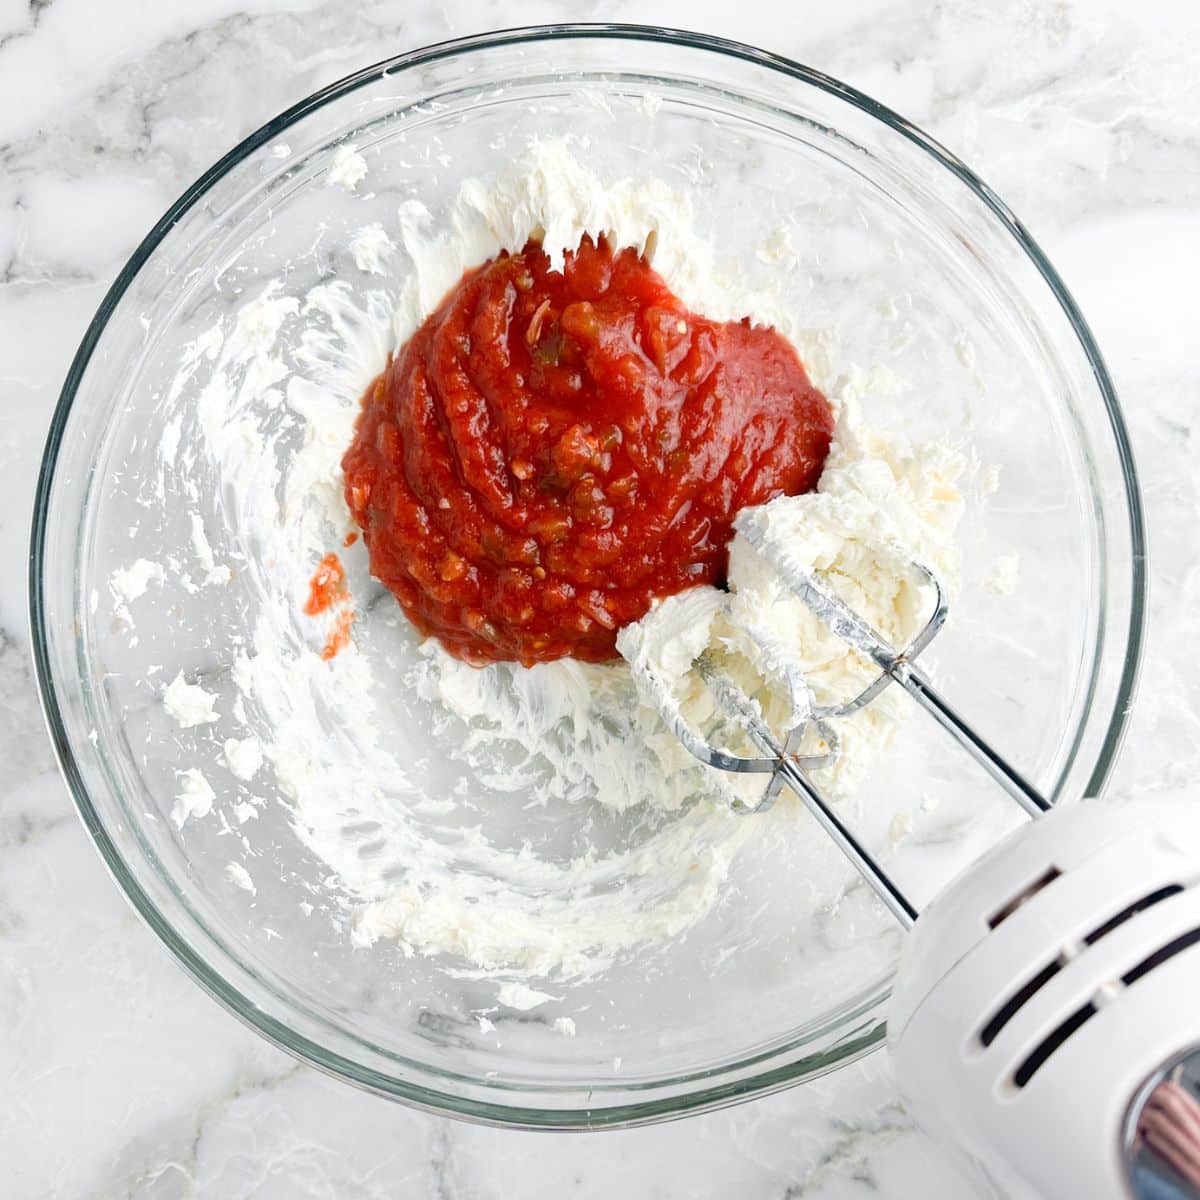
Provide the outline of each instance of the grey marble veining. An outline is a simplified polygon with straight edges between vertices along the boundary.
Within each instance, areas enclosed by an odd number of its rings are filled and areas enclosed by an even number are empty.
[[[215,0],[149,5],[130,0],[8,0],[0,5],[0,562],[0,953],[0,1158],[3,1196],[186,1197],[629,1197],[966,1197],[984,1194],[908,1119],[882,1055],[806,1086],[753,1104],[653,1129],[595,1136],[521,1135],[447,1122],[360,1095],[296,1064],[243,1028],[190,984],[120,898],[74,816],[41,727],[28,664],[24,576],[30,498],[45,430],[71,355],[104,290],[145,231],[185,185],[237,140],[287,105],[354,68],[410,47],[483,29],[552,20],[634,20],[703,29],[760,44],[838,75],[908,115],[972,164],[1016,210],[1055,261],[1092,322],[1122,395],[1143,474],[1152,541],[1153,595],[1145,681],[1115,786],[1153,792],[1200,775],[1200,420],[1194,295],[1200,257],[1200,12],[1192,3],[1034,0],[1011,4],[852,0],[833,5],[691,3],[452,0],[433,6],[396,0],[360,4]]]

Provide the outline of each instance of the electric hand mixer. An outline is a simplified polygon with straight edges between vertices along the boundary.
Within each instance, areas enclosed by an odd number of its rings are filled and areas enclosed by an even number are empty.
[[[784,784],[791,788],[903,926],[911,929],[889,1007],[889,1042],[902,1088],[923,1125],[958,1145],[1006,1195],[1102,1199],[1132,1196],[1168,1200],[1200,1196],[1200,886],[1200,805],[1163,801],[1122,806],[1096,800],[1055,812],[1017,831],[941,892],[921,914],[825,801],[808,772],[833,763],[839,748],[831,720],[862,708],[892,684],[900,686],[954,738],[1028,814],[1040,818],[1052,806],[948,705],[914,663],[947,619],[947,598],[934,572],[917,562],[911,568],[933,596],[932,615],[909,645],[897,651],[823,582],[741,520],[738,529],[785,583],[825,625],[879,672],[851,701],[817,708],[802,676],[775,663],[790,697],[791,726],[778,734],[768,727],[758,702],[706,653],[694,663],[725,723],[758,749],[761,758],[729,752],[688,720],[666,682],[651,669],[639,673],[643,687],[683,746],[711,768],[771,776],[756,806],[733,805],[746,814],[766,810]],[[816,735],[818,753],[800,752]]]

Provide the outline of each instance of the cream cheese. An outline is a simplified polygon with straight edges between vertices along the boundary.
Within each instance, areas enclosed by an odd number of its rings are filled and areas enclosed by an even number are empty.
[[[188,684],[181,671],[166,688],[163,697],[163,708],[181,729],[217,722],[218,716],[215,707],[217,697],[197,684]]]
[[[693,724],[704,727],[713,715],[711,694],[691,665],[704,653],[744,686],[775,730],[788,728],[788,694],[769,658],[800,670],[818,707],[852,700],[878,673],[847,646],[797,598],[746,535],[753,532],[756,544],[785,550],[793,562],[823,579],[884,638],[899,648],[912,641],[932,609],[932,594],[912,568],[915,560],[931,566],[951,594],[958,587],[959,559],[953,537],[964,507],[958,483],[967,465],[962,455],[946,444],[920,445],[862,424],[854,390],[842,391],[841,415],[818,489],[807,495],[781,498],[738,515],[730,556],[727,593],[706,586],[663,600],[644,619],[620,631],[617,647],[630,664],[644,699],[653,704],[648,678],[663,679]],[[835,798],[850,794],[891,739],[907,705],[893,688],[854,715],[833,722],[841,741],[836,765],[815,774],[824,791]],[[763,790],[756,778],[710,771],[717,788],[755,808]]]
[[[234,738],[226,739],[223,745],[223,753],[226,763],[233,774],[242,781],[249,783],[263,765],[263,751],[257,739],[249,737],[241,739]]]
[[[215,798],[215,793],[202,772],[193,768],[180,772],[180,790],[177,794],[172,811],[172,818],[180,830],[190,818],[203,818],[211,812]]]
[[[229,862],[226,866],[226,875],[234,885],[253,896],[258,892],[251,876],[244,866],[236,862]]]
[[[362,227],[353,236],[350,242],[350,251],[356,266],[367,274],[384,275],[387,269],[387,265],[395,250],[395,244],[382,225],[377,222]]]
[[[326,186],[339,186],[350,192],[354,192],[368,174],[368,167],[366,161],[354,143],[348,143],[339,147],[334,155],[326,177]]]
[[[232,570],[226,565],[216,563],[214,554],[205,529],[203,518],[194,512],[191,516],[191,542],[193,551],[203,571],[203,585],[228,584],[232,578]]]
[[[166,576],[161,564],[142,558],[136,560],[127,567],[114,570],[110,576],[109,584],[114,596],[120,605],[124,606],[144,595],[152,583],[161,584]]]
[[[497,999],[501,1004],[519,1011],[527,1011],[560,998],[532,988],[520,982],[509,982],[500,985],[497,992]]]

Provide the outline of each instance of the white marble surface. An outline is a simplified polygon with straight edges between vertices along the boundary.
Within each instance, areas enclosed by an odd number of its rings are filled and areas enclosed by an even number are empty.
[[[687,26],[756,42],[842,77],[902,111],[972,163],[1021,215],[1057,263],[1092,321],[1123,397],[1143,471],[1152,537],[1154,603],[1145,680],[1118,785],[1150,791],[1200,772],[1200,470],[1200,378],[1193,298],[1200,254],[1200,9],[1189,1],[987,3],[847,0],[831,5],[621,2],[450,0],[315,4],[300,0],[193,0],[187,5],[121,0],[0,0],[0,554],[9,567],[0,577],[0,1191],[4,1196],[205,1197],[628,1197],[969,1197],[980,1193],[907,1117],[882,1056],[777,1097],[653,1130],[577,1136],[516,1134],[449,1123],[354,1093],[274,1051],[197,991],[138,922],[103,872],[54,769],[36,705],[27,654],[24,569],[30,499],[45,428],[70,356],[101,295],[140,236],[185,185],[237,139],[288,104],[361,64],[447,36],[543,20],[607,18]]]

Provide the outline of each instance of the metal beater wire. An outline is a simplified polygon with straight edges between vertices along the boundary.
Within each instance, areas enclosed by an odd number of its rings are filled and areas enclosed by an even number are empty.
[[[752,701],[726,677],[717,672],[702,668],[702,674],[719,704],[736,717],[739,725],[762,752],[777,761],[776,773],[794,790],[820,825],[905,929],[912,928],[919,912],[834,812],[795,760],[795,756],[786,753],[758,716]]]
[[[935,573],[922,562],[912,562],[913,569],[934,591],[933,613],[915,639],[901,651],[891,646],[858,614],[793,558],[786,548],[766,542],[753,526],[739,530],[809,609],[841,640],[879,668],[880,675],[853,699],[837,706],[811,709],[811,726],[824,735],[832,731],[825,718],[847,715],[863,707],[893,682],[902,688],[1033,818],[1049,810],[1051,805],[1032,784],[978,734],[935,690],[913,663],[944,624],[948,611],[945,593]],[[663,699],[663,709],[687,748],[702,761],[729,771],[772,771],[775,790],[781,780],[792,788],[833,841],[904,927],[912,927],[919,912],[832,810],[803,769],[826,764],[826,759],[795,754],[804,726],[790,731],[784,746],[767,727],[755,702],[706,658],[696,664],[721,709],[737,722],[767,759],[742,758],[717,749],[689,728],[681,713]],[[756,809],[734,806],[747,813],[764,812],[775,798],[771,789]],[[836,758],[836,741],[827,759]]]

